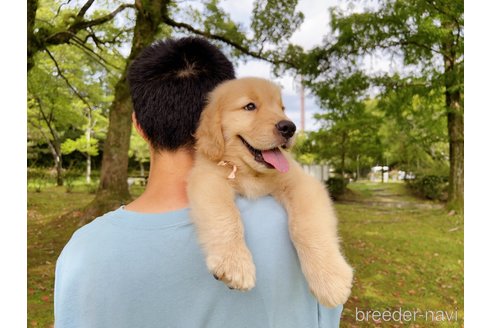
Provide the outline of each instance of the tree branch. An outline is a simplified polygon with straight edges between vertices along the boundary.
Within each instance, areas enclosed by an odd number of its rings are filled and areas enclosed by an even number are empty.
[[[396,80],[391,77],[392,76],[386,75],[381,76],[375,76],[370,78],[371,83],[376,85],[390,90],[410,88],[418,88],[422,90],[432,90],[432,83],[425,81],[408,81],[400,79]]]
[[[100,44],[119,44],[122,43],[117,41],[117,40],[123,33],[131,31],[133,29],[121,29],[113,38],[109,39],[101,39],[97,36],[92,28],[93,27],[89,27],[90,33],[87,34],[83,40],[81,38],[82,43],[86,44],[89,38],[93,40],[94,44],[101,50]]]
[[[405,46],[406,45],[413,45],[417,47],[419,47],[443,56],[447,58],[449,58],[448,55],[443,52],[433,48],[432,47],[415,41],[402,40],[399,42],[397,42],[397,44]]]
[[[425,0],[426,3],[433,7],[436,11],[449,18],[456,24],[455,26],[457,29],[457,34],[455,42],[456,44],[457,45],[461,36],[461,29],[462,25],[460,22],[459,17],[450,14],[436,5],[433,0]]]
[[[92,106],[89,103],[76,89],[63,74],[56,60],[49,50],[47,48],[46,51],[54,63],[56,67],[58,74],[66,83],[69,88],[75,93],[78,98],[92,110]]]
[[[64,5],[68,5],[71,1],[72,0],[67,0],[67,2],[60,4],[60,5],[57,10],[55,17],[55,18],[58,17],[59,14],[61,9]]]
[[[440,55],[448,59],[449,59],[449,56],[445,53],[439,50],[435,49],[430,46],[423,44],[417,42],[413,40],[402,40],[404,39],[396,41],[392,41],[377,43],[374,46],[374,48],[389,49],[395,47],[403,46],[408,45],[412,45],[429,51]]]
[[[88,0],[82,7],[77,15],[78,18],[82,19],[87,11],[92,5],[95,0]]]
[[[70,44],[77,46],[84,51],[102,66],[109,71],[110,71],[106,65],[113,67],[115,69],[120,70],[122,69],[118,67],[109,62],[103,57],[85,45],[85,44],[82,40],[75,36],[74,36],[71,41]],[[71,43],[72,41],[75,43]]]
[[[46,141],[51,152],[54,157],[58,156],[58,153],[57,155],[56,150],[53,144],[53,142],[43,130],[42,126],[39,124],[35,124],[33,120],[29,118],[28,119],[28,123],[38,130],[41,135]]]
[[[45,41],[46,45],[55,45],[59,44],[68,43],[72,37],[82,30],[90,27],[103,24],[109,21],[114,18],[117,14],[127,8],[132,8],[136,7],[132,4],[122,4],[115,10],[107,15],[101,17],[96,19],[87,21],[83,20],[76,20],[73,24],[69,26],[67,30],[61,31],[53,34],[47,37]]]
[[[93,26],[98,25],[104,24],[112,19],[120,12],[127,8],[134,8],[134,4],[122,4],[115,10],[107,15],[101,17],[90,21],[82,21],[76,22],[68,28],[73,32],[77,32],[82,29]]]
[[[165,16],[163,20],[167,25],[180,28],[183,28],[195,34],[203,36],[209,39],[217,40],[222,42],[240,51],[245,54],[255,58],[269,62],[275,65],[282,64],[287,65],[293,68],[297,68],[294,63],[284,60],[277,60],[266,57],[257,52],[251,51],[247,48],[223,36],[199,30],[188,24],[180,22],[175,21],[169,17]]]
[[[431,6],[438,12],[445,16],[446,16],[455,22],[458,29],[460,29],[460,25],[461,25],[458,18],[452,15],[436,5],[433,0],[425,0],[425,2]]]
[[[41,100],[35,95],[34,96],[34,100],[35,99],[37,104],[43,120],[45,121],[48,128],[53,138],[53,141],[54,145],[52,145],[54,151],[55,151],[56,155],[59,155],[58,151],[58,147],[55,146],[59,144],[59,138],[58,134],[51,124],[51,120],[48,120],[45,113],[44,113]],[[46,136],[45,137],[50,145],[51,143],[51,139]],[[39,130],[44,136],[44,134],[41,128]]]

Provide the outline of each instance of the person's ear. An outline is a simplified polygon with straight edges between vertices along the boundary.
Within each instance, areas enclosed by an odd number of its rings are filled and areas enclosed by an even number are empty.
[[[147,138],[141,127],[138,122],[136,118],[135,112],[132,112],[132,122],[134,127],[137,132],[143,139],[147,141]]]
[[[202,153],[213,161],[220,161],[224,152],[224,139],[221,124],[221,110],[220,101],[217,96],[212,98],[210,102],[201,113],[200,122],[195,134],[196,142],[196,150]]]

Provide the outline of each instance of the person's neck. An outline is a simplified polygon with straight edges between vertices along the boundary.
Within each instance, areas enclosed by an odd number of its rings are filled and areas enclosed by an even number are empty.
[[[142,195],[124,207],[127,210],[145,213],[154,213],[165,212],[184,208],[188,206],[188,200],[186,190],[186,181],[193,164],[193,155],[191,151],[183,149],[174,152],[162,151],[161,152],[151,151],[150,168],[148,180],[146,188]]]

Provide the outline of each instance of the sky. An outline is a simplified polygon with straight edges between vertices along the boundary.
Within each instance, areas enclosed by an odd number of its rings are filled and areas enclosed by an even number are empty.
[[[294,43],[301,46],[307,50],[317,45],[321,44],[323,36],[329,32],[329,12],[328,8],[338,5],[338,0],[300,0],[296,9],[304,13],[304,21],[300,27],[291,37],[290,42]],[[300,128],[300,92],[299,81],[296,81],[292,75],[285,75],[280,78],[275,78],[272,73],[272,65],[267,62],[251,58],[246,62],[239,62],[236,71],[238,77],[253,76],[261,77],[273,80],[281,85],[282,89],[282,95],[287,114],[292,121]],[[221,6],[231,17],[233,21],[242,23],[242,25],[248,27],[249,25],[253,8],[253,0],[247,0],[239,1],[233,0],[223,0]],[[313,116],[316,113],[321,111],[314,96],[310,95],[309,90],[305,90],[305,129],[308,131],[317,130],[319,126]]]
[[[330,33],[329,21],[330,23],[329,7],[341,7],[345,9],[349,6],[347,1],[339,0],[298,0],[297,10],[304,14],[304,21],[288,41],[304,48],[304,50],[308,50],[322,43],[323,37]],[[299,79],[295,79],[291,72],[277,79],[272,73],[273,66],[267,62],[249,57],[236,63],[236,77],[244,77],[251,76],[260,77],[275,81],[282,87],[282,95],[287,114],[300,130],[301,115],[300,110],[301,103]],[[221,8],[228,13],[233,21],[240,24],[249,31],[254,0],[223,0],[219,2]],[[322,111],[318,105],[315,97],[305,88],[305,130],[310,131],[317,130],[322,126],[313,118],[314,114]],[[373,72],[379,70],[388,71],[392,64],[388,58],[364,58],[361,63],[369,71]],[[366,0],[359,3],[355,2],[350,5],[352,10],[361,11],[363,7],[371,7],[376,0]],[[199,10],[203,8],[201,2],[185,1],[184,3]],[[128,43],[123,48],[123,53],[131,51]],[[73,2],[73,6],[80,6],[79,2],[83,0]],[[116,16],[124,22],[126,18]],[[95,4],[91,10],[99,8]]]
[[[304,20],[302,24],[292,36],[289,41],[298,45],[307,50],[317,45],[321,44],[323,38],[329,31],[329,8],[340,5],[344,1],[334,0],[299,0],[296,9],[304,14]],[[276,78],[272,73],[273,68],[271,64],[264,61],[249,57],[236,63],[236,73],[237,77],[243,77],[252,76],[265,78],[273,81],[279,84],[282,88],[282,96],[287,115],[297,126],[300,130],[300,106],[301,102],[300,95],[300,85],[298,80],[296,81],[293,75],[286,74],[280,78]],[[249,31],[250,24],[253,8],[253,4],[254,0],[222,0],[219,5],[224,11],[228,13],[233,21],[240,24]],[[305,130],[310,131],[317,130],[320,126],[312,116],[316,113],[321,112],[321,108],[317,105],[315,97],[310,94],[309,90],[305,89]],[[189,1],[185,1],[186,4],[199,10],[202,8],[201,2]],[[122,53],[130,53],[130,45],[126,43],[122,49]],[[73,5],[80,6],[76,1]],[[124,17],[120,18],[124,23]]]
[[[322,43],[323,37],[329,34],[331,30],[329,25],[330,21],[329,8],[334,7],[342,7],[346,10],[349,5],[353,11],[362,11],[364,7],[377,7],[377,1],[369,0],[348,5],[348,1],[334,0],[299,0],[296,9],[304,14],[304,20],[301,26],[292,36],[289,41],[308,50]],[[261,77],[273,80],[281,85],[283,99],[287,114],[300,129],[300,88],[299,81],[295,79],[293,75],[286,74],[280,78],[275,78],[272,73],[272,64],[252,58],[244,62],[240,62],[236,68],[237,77],[254,76]],[[253,0],[222,0],[221,6],[231,17],[233,21],[241,23],[244,27],[249,27],[253,6]],[[317,130],[322,126],[313,117],[315,113],[319,113],[323,110],[318,106],[316,98],[305,88],[305,131],[312,131]],[[373,73],[384,71],[391,71],[393,66],[400,66],[398,62],[386,56],[362,58],[361,65],[365,71]]]

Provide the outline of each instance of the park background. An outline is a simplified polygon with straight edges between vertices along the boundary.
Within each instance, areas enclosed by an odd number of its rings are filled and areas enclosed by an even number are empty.
[[[326,165],[331,173],[326,182],[336,202],[344,251],[356,270],[355,286],[343,314],[342,327],[383,325],[387,323],[356,322],[355,309],[376,310],[396,309],[457,311],[458,320],[449,322],[390,322],[391,326],[463,326],[463,289],[464,79],[464,2],[423,0],[418,1],[240,1],[138,1],[134,3],[113,1],[28,1],[28,97],[27,101],[28,221],[28,326],[49,327],[54,319],[52,306],[54,266],[60,251],[75,229],[102,213],[131,199],[143,191],[142,181],[148,169],[148,149],[130,127],[131,104],[125,79],[126,67],[142,48],[156,40],[171,36],[200,35],[217,44],[234,62],[239,76],[255,75],[273,79],[283,86],[287,113],[301,128],[300,93],[305,93],[305,130],[299,133],[294,155],[304,165]],[[387,167],[388,182],[384,183],[384,174],[377,167]]]

